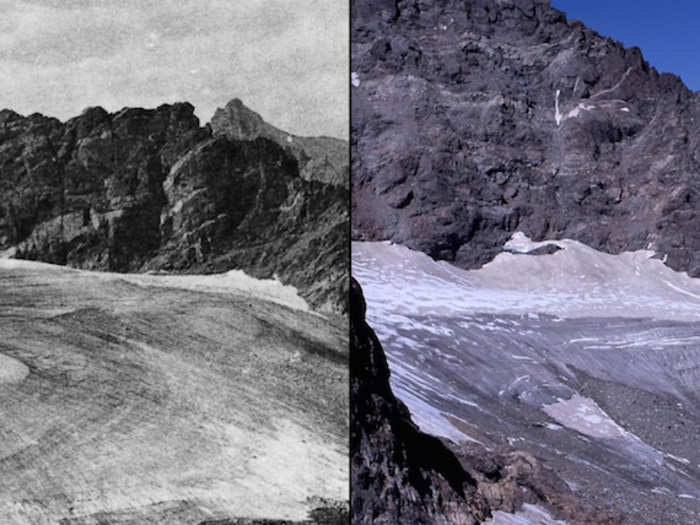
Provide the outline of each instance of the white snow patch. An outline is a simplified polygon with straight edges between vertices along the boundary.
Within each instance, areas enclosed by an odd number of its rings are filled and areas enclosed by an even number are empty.
[[[504,247],[511,252],[527,252],[546,244],[555,244],[562,249],[552,254],[534,256],[503,252],[478,270],[463,270],[444,262],[435,261],[425,254],[384,242],[356,242],[352,244],[353,273],[362,286],[369,305],[368,315],[375,320],[400,311],[405,318],[425,317],[460,316],[478,313],[491,313],[521,315],[547,314],[562,318],[602,317],[649,318],[689,321],[700,321],[700,281],[666,266],[649,249],[610,255],[573,240],[563,240],[534,242],[518,231]],[[437,334],[439,328],[423,323],[425,329]],[[483,330],[503,330],[498,326],[480,325]]]
[[[591,111],[597,107],[594,105],[588,105],[584,103],[579,103],[575,108],[568,112],[565,118],[566,119],[574,118],[578,117],[581,113],[581,111]]]
[[[558,127],[563,120],[574,118],[578,117],[581,113],[581,111],[590,111],[596,108],[596,106],[591,104],[580,103],[574,108],[564,115],[561,112],[559,103],[560,91],[558,88],[555,93],[555,120]]]
[[[411,392],[406,389],[398,388],[392,385],[396,397],[410,407],[412,420],[423,432],[434,435],[445,437],[457,443],[465,441],[472,442],[485,446],[482,442],[466,434],[463,430],[459,429],[446,418],[444,414],[420,397]],[[392,366],[392,374],[395,370]]]
[[[352,72],[351,75],[351,82],[354,87],[359,87],[361,83],[358,73],[354,72]]]
[[[556,520],[544,509],[536,505],[525,503],[517,513],[513,514],[502,511],[497,511],[493,513],[493,518],[483,523],[495,525],[567,525],[567,521]]]
[[[14,358],[1,353],[0,354],[0,384],[14,384],[22,382],[29,374],[29,368],[22,362]]]
[[[561,250],[566,248],[565,244],[559,241],[533,241],[527,237],[523,232],[515,232],[511,237],[504,245],[504,249],[517,253],[527,253],[541,247],[551,244],[557,245]]]
[[[0,250],[0,259],[8,259],[14,257],[14,256],[16,252],[16,247],[12,247],[4,250]]]
[[[630,109],[626,107],[624,107],[620,109],[620,111],[625,112],[630,112]]]

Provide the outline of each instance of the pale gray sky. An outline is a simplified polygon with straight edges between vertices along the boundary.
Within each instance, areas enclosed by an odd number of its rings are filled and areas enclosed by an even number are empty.
[[[348,0],[0,0],[0,108],[9,108],[23,114],[39,112],[65,120],[80,113],[85,107],[100,105],[113,112],[125,106],[155,107],[165,102],[190,101],[203,124],[209,121],[215,109],[236,96],[275,126],[299,135],[326,135],[348,138]]]

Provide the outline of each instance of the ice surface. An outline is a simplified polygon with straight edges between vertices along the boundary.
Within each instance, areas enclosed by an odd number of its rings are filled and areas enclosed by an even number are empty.
[[[277,279],[257,279],[250,276],[241,270],[232,270],[226,273],[203,275],[143,274],[133,274],[91,271],[71,269],[66,267],[38,262],[13,259],[6,259],[0,258],[0,271],[21,269],[32,270],[39,270],[44,272],[61,271],[81,272],[95,279],[110,280],[119,280],[146,287],[162,287],[182,289],[196,291],[241,294],[252,296],[303,311],[309,311],[309,306],[304,299],[299,296],[296,288],[290,285],[284,285]]]
[[[644,442],[617,402],[609,403],[602,392],[581,389],[589,377],[623,389],[635,389],[694,406],[695,393],[700,390],[700,280],[668,268],[650,249],[609,255],[572,240],[534,242],[519,232],[506,244],[506,250],[480,269],[464,270],[390,242],[352,243],[352,272],[365,292],[368,321],[384,346],[391,371],[391,384],[397,396],[405,402],[422,430],[458,441],[471,440],[493,445],[494,439],[522,446],[551,439],[567,460],[591,471],[610,469],[610,460],[661,487],[672,487],[671,494],[700,494],[691,479],[698,459],[692,450]],[[551,254],[529,255],[529,251],[553,243],[561,249]],[[578,448],[581,443],[597,452],[592,457]],[[571,449],[561,440],[571,440]]]
[[[691,321],[700,320],[700,280],[691,278],[685,273],[674,271],[655,258],[653,251],[643,250],[613,255],[601,252],[573,240],[532,242],[522,234],[515,234],[505,248],[514,251],[526,252],[546,244],[556,244],[562,249],[550,255],[528,256],[517,253],[502,253],[481,269],[466,271],[404,247],[384,242],[366,243],[353,243],[353,274],[363,285],[366,280],[370,296],[381,297],[381,303],[370,301],[368,307],[394,312],[403,311],[406,316],[425,313],[444,314],[485,312],[519,314],[543,313],[567,318],[598,317],[648,318]]]
[[[29,373],[29,368],[20,361],[14,358],[1,353],[0,354],[0,384],[10,384],[19,383],[24,380]]]

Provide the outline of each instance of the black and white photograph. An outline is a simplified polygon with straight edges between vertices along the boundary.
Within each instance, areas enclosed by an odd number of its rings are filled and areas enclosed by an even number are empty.
[[[0,0],[0,525],[181,524],[345,524],[349,516],[348,399],[349,181],[349,3],[345,0]]]

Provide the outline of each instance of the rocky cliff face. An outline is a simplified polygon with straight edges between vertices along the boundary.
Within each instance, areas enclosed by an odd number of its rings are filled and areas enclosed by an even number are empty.
[[[509,447],[488,451],[473,442],[458,444],[421,432],[413,422],[406,406],[394,396],[389,383],[390,374],[384,351],[374,332],[365,321],[366,304],[359,283],[352,279],[350,300],[351,390],[350,404],[351,412],[351,508],[353,524],[382,524],[405,523],[428,524],[475,524],[493,516],[498,518],[496,523],[532,523],[528,519],[513,515],[527,502],[542,512],[537,523],[555,523],[554,518],[578,525],[612,525],[622,523],[622,515],[618,510],[603,509],[581,499],[573,493],[564,480],[530,453]]]
[[[246,107],[237,97],[230,102],[223,108],[219,108],[213,116],[211,124],[215,134],[226,136],[234,140],[252,140],[259,137],[264,137],[272,140],[297,159],[301,177],[307,180],[314,180],[345,187],[349,186],[349,163],[347,142],[329,137],[303,137],[290,134],[275,127],[264,121],[260,115]]]
[[[300,163],[293,151],[259,134],[218,132],[224,128],[249,130],[266,123],[236,100],[237,114],[217,114],[215,127],[201,127],[190,103],[165,105],[153,110],[130,108],[111,114],[100,108],[92,108],[65,123],[37,114],[24,117],[5,109],[0,116],[0,250],[10,250],[18,257],[99,270],[138,271],[218,272],[236,268],[261,278],[278,277],[283,283],[294,285],[314,308],[334,312],[344,312],[347,289],[347,192],[341,185],[300,176]]]
[[[352,12],[352,68],[355,80],[352,92],[353,238],[367,240],[390,239],[469,269],[492,259],[513,231],[521,230],[536,240],[570,237],[607,252],[651,248],[661,255],[670,267],[700,277],[700,217],[697,212],[700,195],[700,94],[689,91],[675,75],[660,74],[643,59],[641,52],[600,35],[541,0],[485,0],[424,2],[419,0],[373,2],[356,0]]]

